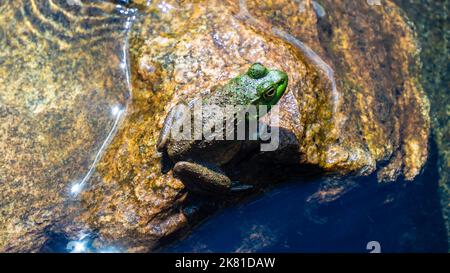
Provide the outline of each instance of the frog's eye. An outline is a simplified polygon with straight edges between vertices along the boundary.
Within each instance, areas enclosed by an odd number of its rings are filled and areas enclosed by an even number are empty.
[[[275,96],[276,92],[275,86],[273,85],[272,85],[266,89],[263,94],[263,98],[266,100],[270,100]]]
[[[254,63],[249,69],[247,73],[249,77],[253,78],[254,79],[259,79],[267,75],[268,71],[266,67],[259,63]]]

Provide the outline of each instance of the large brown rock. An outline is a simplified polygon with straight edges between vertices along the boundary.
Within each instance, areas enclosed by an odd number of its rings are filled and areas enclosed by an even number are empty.
[[[304,166],[315,166],[327,172],[369,174],[379,167],[379,179],[385,181],[393,180],[401,174],[410,181],[418,173],[426,160],[429,125],[428,116],[428,103],[417,80],[414,68],[417,64],[414,36],[395,5],[389,4],[381,7],[343,2],[324,9],[331,12],[319,20],[309,2],[303,2],[304,10],[294,7],[294,2],[272,1],[267,4],[248,2],[246,7],[237,2],[212,1],[197,3],[184,2],[182,6],[166,1],[164,5],[156,3],[146,10],[146,14],[136,26],[131,41],[132,54],[133,98],[124,125],[98,168],[101,179],[97,188],[87,192],[84,199],[92,209],[82,216],[98,230],[106,244],[122,244],[126,248],[141,245],[136,250],[149,249],[160,238],[188,225],[190,217],[183,208],[198,207],[198,201],[191,201],[179,182],[170,174],[160,174],[160,158],[154,147],[165,114],[179,99],[190,100],[199,92],[225,82],[246,69],[248,64],[259,61],[268,66],[282,69],[290,75],[289,94],[280,102],[282,109],[281,125],[283,129],[281,149],[269,154],[255,154],[251,161],[261,165],[266,159],[275,159],[283,165],[295,165],[302,170]],[[246,173],[245,178],[259,180],[258,172]],[[278,164],[269,174],[278,171]],[[262,168],[243,168],[255,171]],[[213,207],[213,201],[206,204]]]
[[[39,250],[50,234],[62,234],[70,240],[80,239],[81,233],[94,233],[93,247],[98,250],[111,246],[128,251],[147,251],[157,247],[160,241],[175,232],[185,230],[226,201],[197,198],[184,191],[182,183],[169,174],[161,174],[160,156],[154,147],[166,112],[181,99],[188,100],[246,70],[249,64],[257,61],[286,71],[290,77],[289,92],[281,102],[281,147],[275,152],[253,154],[242,170],[242,177],[256,185],[263,181],[278,182],[291,175],[322,173],[366,175],[378,171],[379,181],[392,181],[401,176],[411,181],[420,171],[426,160],[429,130],[428,103],[416,76],[417,50],[414,34],[395,5],[389,2],[380,6],[368,4],[364,1],[322,1],[325,14],[315,12],[312,1],[182,1],[152,1],[151,6],[140,5],[142,13],[131,34],[130,43],[132,95],[119,130],[96,166],[96,170],[79,196],[65,203],[67,196],[57,191],[51,201],[31,201],[27,206],[14,202],[2,215],[8,233],[30,210],[29,205],[39,208],[53,204],[47,222],[32,229],[25,227],[20,236],[29,240],[20,246],[13,244],[11,236],[1,236],[4,250]],[[41,178],[44,168],[37,168],[34,181],[29,182],[30,172],[24,172],[23,178],[2,176],[4,189],[10,189],[15,180],[28,194],[35,185],[51,186],[57,184],[64,190],[71,181],[67,178],[56,184],[56,176]],[[97,139],[87,130],[83,130],[73,149],[93,150],[86,139]],[[316,195],[332,199],[346,189],[342,185]],[[27,167],[28,162],[21,160],[22,168],[7,165],[18,171]],[[81,119],[76,119],[82,130],[89,123]],[[77,53],[69,50],[65,56],[71,61]],[[36,195],[48,197],[48,193],[36,188]],[[13,217],[13,207],[21,208],[22,212]],[[18,193],[9,191],[11,200],[17,200]],[[18,154],[28,153],[35,156],[36,152],[28,149]],[[103,63],[102,67],[115,67],[113,63]],[[259,165],[266,172],[254,172],[245,170],[258,170]],[[87,82],[99,83],[90,75]],[[23,136],[17,142],[20,148],[24,141]],[[65,165],[79,171],[78,165]],[[77,160],[87,160],[81,155],[76,155]],[[278,163],[265,165],[269,159]],[[37,78],[36,83],[41,83],[43,78]],[[13,122],[8,128],[18,126]]]

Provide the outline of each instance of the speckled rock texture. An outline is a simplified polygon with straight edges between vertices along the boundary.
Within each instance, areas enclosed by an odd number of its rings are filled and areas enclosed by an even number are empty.
[[[237,170],[243,179],[258,186],[279,182],[291,176],[312,174],[353,175],[366,175],[376,172],[380,182],[394,181],[400,177],[411,181],[421,170],[428,156],[429,105],[418,78],[418,51],[415,35],[396,5],[388,1],[381,5],[370,5],[364,1],[320,1],[320,9],[310,1],[154,1],[147,7],[144,1],[134,1],[140,11],[130,33],[129,43],[132,95],[127,99],[127,77],[123,73],[124,52],[116,49],[121,44],[112,33],[105,33],[110,39],[91,45],[87,43],[82,50],[60,47],[62,53],[49,59],[56,67],[45,74],[47,55],[32,48],[32,63],[36,63],[38,69],[1,69],[2,74],[14,71],[29,79],[33,85],[9,91],[1,81],[1,113],[18,118],[24,117],[23,112],[11,113],[17,103],[26,103],[19,96],[32,96],[35,87],[48,85],[44,80],[54,74],[54,89],[42,88],[37,94],[60,93],[69,98],[54,99],[56,107],[74,109],[72,114],[49,115],[50,121],[68,125],[67,138],[42,136],[50,147],[34,150],[26,145],[37,125],[31,118],[27,128],[21,121],[9,119],[2,126],[0,145],[4,145],[0,171],[2,183],[2,225],[6,231],[0,238],[0,249],[8,251],[39,251],[49,245],[51,234],[77,241],[86,234],[93,234],[90,240],[93,249],[100,250],[113,246],[123,251],[150,251],[171,235],[183,233],[217,208],[240,199],[211,199],[195,196],[185,191],[182,183],[169,174],[161,174],[161,155],[156,152],[155,145],[164,118],[169,109],[180,100],[190,100],[198,94],[245,71],[251,63],[258,61],[269,67],[283,69],[289,76],[289,92],[280,102],[281,145],[277,151],[250,154]],[[67,168],[81,176],[93,160],[101,139],[114,128],[114,120],[103,112],[96,113],[92,107],[104,104],[110,106],[128,104],[116,133],[80,194],[73,198],[66,196],[74,177]],[[325,200],[336,198],[346,189],[344,185],[316,193]],[[19,9],[27,17],[26,9],[18,5],[0,5],[1,14],[13,14]],[[3,52],[11,61],[13,53],[22,54],[22,47],[28,48],[27,43],[17,50],[3,42]],[[87,98],[93,103],[77,102],[73,89],[95,96]],[[54,160],[65,163],[59,166],[39,156],[48,154],[55,149]],[[11,81],[22,82],[14,75],[2,77],[9,87]],[[22,195],[34,195],[36,199],[27,199],[26,203],[19,203]],[[100,94],[88,90],[109,90],[108,86],[117,90]],[[57,130],[45,123],[49,134],[57,134]],[[110,42],[117,47],[97,52],[96,48],[107,48]],[[74,79],[74,73],[85,70],[85,74]],[[6,27],[2,27],[0,35],[8,35]],[[70,69],[56,61],[72,64]],[[25,155],[40,160],[28,161]],[[72,92],[66,91],[63,79],[66,83]],[[34,218],[48,215],[44,221]],[[83,36],[78,43],[91,39]],[[34,30],[46,38],[41,29]],[[71,158],[75,162],[65,162],[64,158]],[[43,112],[53,109],[45,105]],[[8,139],[17,139],[13,146]],[[74,64],[79,59],[80,70]],[[11,157],[19,158],[13,164]],[[24,130],[14,129],[24,125]],[[29,171],[30,165],[37,169]]]

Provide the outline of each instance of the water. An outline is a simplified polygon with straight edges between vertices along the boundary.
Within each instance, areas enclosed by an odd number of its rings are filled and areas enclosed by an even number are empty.
[[[317,204],[307,198],[317,189],[314,184],[322,181],[313,181],[307,184],[297,181],[280,186],[269,191],[265,194],[251,199],[242,204],[230,207],[212,217],[193,230],[191,234],[182,240],[159,250],[165,252],[370,252],[365,248],[370,241],[380,242],[382,252],[446,252],[448,248],[446,231],[441,209],[438,183],[437,158],[435,148],[424,173],[412,183],[397,182],[391,185],[379,186],[375,176],[359,179],[359,187],[351,190],[335,201],[325,205]]]
[[[88,182],[102,153],[114,134],[130,97],[127,42],[128,31],[133,19],[133,11],[114,4],[97,1],[82,4],[78,1],[34,1],[0,1],[0,111],[0,181],[0,206],[2,214],[0,218],[0,244],[9,247],[29,249],[28,240],[36,240],[37,245],[43,230],[69,215],[78,213],[78,206],[67,201],[78,195]]]
[[[450,143],[449,139],[450,131],[450,125],[448,122],[450,99],[449,93],[450,71],[449,65],[450,47],[449,43],[450,37],[450,19],[449,21],[450,3],[448,0],[444,1],[432,1],[420,0],[408,1],[398,0],[397,2],[403,7],[409,17],[413,21],[418,33],[418,37],[422,47],[421,58],[423,64],[422,73],[422,79],[423,83],[431,102],[431,109],[433,138],[437,144],[437,148],[439,155],[437,164],[440,171],[440,175],[439,180],[444,219],[447,225],[447,235],[450,240],[450,174],[449,170],[450,162]]]

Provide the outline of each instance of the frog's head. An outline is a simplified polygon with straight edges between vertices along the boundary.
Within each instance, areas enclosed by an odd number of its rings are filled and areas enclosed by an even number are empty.
[[[279,101],[285,92],[287,88],[288,82],[288,78],[287,74],[282,71],[273,69],[269,69],[263,65],[259,63],[253,63],[248,70],[245,75],[246,80],[246,88],[247,95],[250,99],[250,104],[257,105],[266,105],[269,109]]]

